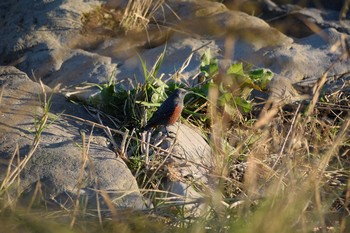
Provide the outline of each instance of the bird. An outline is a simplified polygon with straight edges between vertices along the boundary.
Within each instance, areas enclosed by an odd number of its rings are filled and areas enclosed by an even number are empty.
[[[178,88],[164,101],[158,109],[152,116],[145,127],[144,127],[142,131],[148,131],[148,130],[157,126],[161,125],[165,126],[166,130],[168,125],[173,125],[180,118],[184,105],[184,98],[189,92],[186,90],[182,88]]]

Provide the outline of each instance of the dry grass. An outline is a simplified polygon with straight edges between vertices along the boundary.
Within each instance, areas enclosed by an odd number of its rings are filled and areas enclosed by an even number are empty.
[[[107,232],[112,232],[119,228],[131,233],[137,230],[148,231],[145,227],[155,230],[204,232],[208,231],[233,232],[237,230],[244,232],[347,232],[349,228],[348,217],[350,213],[348,206],[350,194],[348,190],[349,176],[349,118],[348,111],[350,107],[349,95],[340,91],[328,93],[322,97],[330,102],[316,102],[310,111],[310,106],[307,102],[282,106],[274,110],[274,116],[262,127],[254,127],[258,115],[242,113],[236,106],[227,111],[225,105],[216,106],[221,95],[219,89],[213,85],[208,90],[208,103],[198,105],[198,112],[207,112],[206,124],[200,124],[203,132],[211,136],[209,142],[215,155],[216,167],[211,173],[219,182],[218,190],[207,201],[207,210],[202,217],[191,219],[187,218],[181,205],[172,203],[168,192],[163,190],[162,184],[163,178],[169,178],[169,167],[165,162],[168,157],[177,156],[167,150],[163,150],[140,139],[134,131],[115,130],[102,125],[82,119],[75,119],[91,126],[105,129],[110,135],[119,134],[121,141],[117,148],[118,155],[123,155],[138,181],[143,194],[152,201],[156,208],[141,217],[129,213],[124,217],[113,207],[113,203],[103,191],[97,190],[96,195],[100,194],[112,212],[113,220],[103,219],[99,210],[93,213],[89,219],[86,215],[89,211],[82,209],[78,193],[71,211],[63,205],[61,213],[56,213],[54,218],[49,217],[52,213],[41,215],[32,210],[35,197],[23,213],[20,207],[13,207],[11,211],[3,207],[0,214],[5,229],[9,229],[12,223],[17,231],[34,232],[38,229],[44,229],[55,226],[55,221],[67,221],[61,232],[94,232],[102,228]],[[21,165],[14,171],[9,165],[9,172],[1,186],[4,194],[7,187],[15,182],[20,173]],[[148,160],[135,154],[141,146],[146,144],[154,151],[153,160]],[[90,139],[86,140],[83,135],[82,152],[83,168],[86,163],[90,163],[88,154]],[[40,143],[40,134],[48,119],[44,117],[37,121],[38,138],[35,142]],[[39,226],[38,218],[54,219],[43,226]],[[129,92],[126,98],[135,103],[134,94],[139,92]],[[197,122],[196,115],[188,115],[193,125]],[[41,197],[40,183],[34,195]],[[1,195],[2,206],[7,202],[5,195]],[[86,220],[93,226],[83,227]],[[23,220],[20,225],[16,222],[18,218]],[[122,120],[114,123],[119,127]],[[72,117],[63,114],[59,117]],[[209,120],[210,127],[205,127]],[[50,105],[44,101],[44,106]],[[138,222],[132,221],[137,218]]]
[[[164,0],[143,1],[141,0],[135,0],[131,1],[128,1],[126,6],[121,9],[110,7],[114,4],[112,2],[101,7],[85,15],[83,20],[84,24],[85,31],[91,31],[97,34],[107,33],[109,35],[125,34],[131,32],[145,31],[147,30],[155,12],[162,6],[163,8]]]
[[[19,182],[21,182],[20,175],[22,171],[30,160],[39,146],[41,139],[41,134],[46,127],[49,123],[49,119],[50,101],[51,96],[48,98],[44,85],[40,80],[39,82],[41,86],[43,99],[40,99],[42,106],[43,112],[40,116],[36,115],[35,117],[39,117],[34,119],[35,133],[35,137],[32,145],[29,151],[22,160],[20,158],[18,145],[15,146],[15,149],[11,157],[5,177],[1,180],[0,191],[1,196],[7,196],[8,201],[5,203],[5,206],[15,204],[16,200],[12,200],[9,194],[9,190],[11,186],[15,185],[19,185]]]
[[[199,102],[187,117],[187,121],[200,127],[202,132],[210,136],[208,141],[212,148],[216,163],[212,176],[219,181],[218,190],[205,202],[208,208],[201,217],[193,219],[187,218],[181,205],[172,206],[168,191],[161,190],[163,178],[168,178],[171,168],[165,162],[167,158],[176,155],[143,141],[134,130],[126,131],[125,127],[135,127],[135,122],[126,122],[124,118],[108,118],[119,129],[112,129],[103,125],[101,120],[97,123],[75,118],[79,122],[106,130],[106,134],[113,140],[112,136],[118,135],[121,140],[120,144],[113,142],[118,156],[123,157],[139,182],[142,193],[156,205],[157,209],[174,207],[172,212],[153,209],[142,215],[122,212],[115,209],[107,193],[99,190],[95,193],[102,196],[112,212],[112,218],[102,218],[100,210],[89,216],[81,206],[78,192],[72,210],[68,210],[63,204],[60,211],[35,210],[31,208],[36,197],[25,207],[11,206],[12,200],[7,199],[6,193],[10,186],[19,181],[20,173],[40,143],[40,134],[47,124],[49,107],[45,96],[44,113],[37,121],[37,136],[29,153],[15,168],[9,166],[5,178],[0,185],[0,232],[102,232],[170,232],[261,232],[350,232],[349,190],[350,152],[349,128],[350,118],[348,112],[350,108],[349,93],[345,93],[340,90],[321,96],[328,101],[320,102],[321,91],[326,80],[328,70],[315,85],[311,103],[305,102],[290,105],[278,104],[264,115],[242,113],[237,107],[226,104],[218,106],[220,91],[216,85],[209,86],[207,101]],[[154,12],[164,1],[129,1],[124,13],[102,10],[95,12],[98,17],[89,25],[97,25],[104,21],[104,27],[113,30],[122,28],[124,32],[146,28]],[[148,91],[141,88],[141,91],[127,92],[120,112],[133,112],[140,124],[143,112],[135,107],[140,97],[148,96]],[[90,136],[87,140],[83,134],[82,141],[82,172],[85,165],[91,163],[89,155]],[[155,153],[152,160],[139,156],[140,150],[145,145]],[[39,182],[34,197],[42,195]],[[348,51],[345,51],[339,59],[348,59]],[[17,157],[17,149],[11,158],[10,165]],[[82,173],[77,184],[82,183]],[[204,122],[198,119],[206,115]],[[3,91],[0,91],[0,104]],[[73,117],[62,114],[60,117]]]
[[[120,27],[122,27],[125,31],[134,30],[146,29],[149,23],[152,16],[159,7],[161,7],[164,2],[164,0],[149,1],[135,0],[133,1],[129,1],[126,7],[122,18],[120,22]]]
[[[228,113],[225,106],[217,106],[220,92],[213,84],[208,93],[208,101],[204,108],[200,105],[201,111],[206,111],[210,124],[209,128],[202,128],[210,137],[210,141],[216,160],[216,166],[212,173],[219,182],[219,195],[212,196],[208,203],[208,211],[203,214],[203,218],[189,220],[185,218],[180,206],[176,206],[176,211],[167,214],[167,220],[183,229],[189,229],[201,232],[206,228],[223,232],[229,232],[234,229],[238,229],[242,232],[319,232],[332,230],[342,232],[347,232],[348,201],[349,195],[347,189],[349,173],[348,153],[349,149],[349,117],[347,112],[350,108],[348,98],[340,91],[329,93],[321,97],[332,101],[327,103],[318,101],[310,106],[308,102],[288,105],[274,109],[274,117],[269,119],[263,127],[256,128],[253,123],[257,121],[257,115],[251,114],[244,114],[237,108],[232,107]],[[154,158],[150,160],[134,157],[130,165],[137,178],[145,196],[154,201],[158,208],[167,208],[172,202],[166,197],[170,194],[162,190],[162,180],[168,176],[169,167],[164,164],[167,156],[177,156],[165,151],[155,148]],[[139,145],[146,143],[134,137],[128,136],[133,142],[137,141]],[[129,148],[123,146],[125,154],[131,148],[136,145],[131,143]],[[198,122],[190,116],[192,124]],[[205,123],[200,126],[205,127]]]

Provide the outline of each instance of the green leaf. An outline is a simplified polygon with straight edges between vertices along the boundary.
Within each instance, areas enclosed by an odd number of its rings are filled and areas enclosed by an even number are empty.
[[[204,53],[201,58],[201,66],[205,66],[210,64],[211,55],[210,53],[210,49],[207,49]]]
[[[160,102],[162,98],[160,94],[156,92],[152,94],[151,98],[151,102],[154,103],[159,103]]]
[[[261,90],[266,90],[266,88],[268,84],[271,80],[273,76],[273,72],[272,72],[268,69],[261,68],[259,69],[251,70],[249,73],[250,78],[251,78],[256,85],[260,87]]]
[[[105,87],[101,90],[101,96],[103,100],[106,100],[111,98],[115,92],[114,89],[114,85],[110,85]]]
[[[219,95],[218,101],[218,105],[220,106],[224,106],[226,104],[231,102],[232,104],[233,97],[232,99],[232,94],[227,92],[228,93],[223,93],[220,97]]]
[[[233,64],[228,68],[227,73],[228,74],[230,74],[245,75],[244,72],[243,67],[243,63],[237,63]]]
[[[148,73],[146,61],[137,53],[137,57],[138,56],[141,63],[142,68],[144,77],[145,77],[145,81],[148,82],[149,80],[149,75]]]
[[[246,100],[242,98],[238,97],[237,97],[233,100],[235,100],[235,102],[240,109],[245,113],[248,113],[252,111],[252,107],[250,103]]]
[[[155,86],[160,87],[156,89],[159,91],[164,92],[165,88],[166,89],[170,87],[160,78],[159,79],[155,79],[154,82]]]
[[[217,73],[219,69],[218,63],[218,59],[214,58],[211,58],[210,49],[207,49],[205,53],[203,54],[201,58],[200,71],[203,72],[206,77],[211,77]]]
[[[161,66],[163,62],[163,61],[166,51],[167,46],[165,44],[163,52],[160,54],[152,68],[150,72],[155,79]]]

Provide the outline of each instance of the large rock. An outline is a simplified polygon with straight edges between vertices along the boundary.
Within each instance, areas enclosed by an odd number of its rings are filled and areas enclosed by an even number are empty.
[[[79,34],[82,27],[81,19],[84,13],[92,10],[102,3],[98,1],[41,1],[20,1],[14,2],[9,0],[2,2],[0,13],[2,20],[1,34],[3,43],[0,46],[0,50],[3,55],[0,60],[0,65],[14,65],[26,73],[32,78],[36,77],[44,80],[45,76],[49,76],[47,82],[53,86],[60,82],[65,86],[80,83],[86,81],[97,83],[100,82],[107,82],[109,77],[116,65],[111,63],[111,59],[98,56],[85,51],[76,50],[69,48],[72,38]],[[72,71],[79,69],[79,72]]]
[[[1,64],[13,64],[26,73],[31,77],[40,77],[47,84],[52,87],[59,83],[64,87],[84,82],[101,83],[106,83],[114,73],[119,81],[135,78],[142,82],[144,78],[142,67],[137,54],[146,62],[148,69],[152,66],[160,54],[165,50],[165,56],[159,72],[165,74],[164,80],[179,70],[185,61],[193,52],[193,56],[189,64],[181,73],[180,78],[187,80],[197,73],[201,55],[208,48],[213,49],[213,55],[221,55],[217,51],[223,51],[224,44],[215,42],[215,36],[223,37],[228,34],[240,37],[249,44],[248,48],[255,50],[273,43],[282,44],[292,42],[289,38],[280,33],[261,20],[243,13],[230,11],[222,4],[206,1],[171,1],[165,12],[159,10],[155,15],[156,24],[174,25],[175,31],[183,31],[170,36],[167,46],[163,43],[158,46],[147,49],[140,49],[140,45],[146,45],[153,33],[142,32],[132,37],[118,35],[117,39],[106,37],[101,41],[86,46],[85,41],[92,37],[100,38],[98,34],[88,35],[81,35],[83,14],[93,10],[98,5],[98,1],[65,1],[60,4],[38,1],[34,4],[28,0],[18,2],[6,1],[0,11],[0,15],[4,20],[2,30],[4,42],[0,46],[3,55],[0,61]],[[150,24],[150,29],[155,28],[159,31],[159,27],[154,27]],[[257,31],[263,36],[255,37]],[[267,35],[270,40],[265,40]],[[177,17],[173,16],[175,11]],[[165,22],[162,18],[167,18]],[[201,46],[205,47],[197,50]],[[129,87],[128,83],[124,86]],[[173,10],[172,14],[169,8]]]
[[[28,161],[16,174],[20,174],[17,178],[4,183],[9,195],[13,198],[21,194],[23,198],[31,198],[39,186],[45,201],[61,204],[68,208],[73,205],[78,196],[86,201],[89,208],[95,208],[98,201],[102,209],[107,209],[108,200],[113,202],[115,207],[140,209],[145,207],[135,179],[126,165],[115,153],[108,149],[106,139],[100,136],[101,132],[90,125],[86,125],[72,118],[64,117],[63,114],[90,120],[89,115],[85,113],[83,108],[67,101],[62,95],[53,93],[51,89],[46,87],[46,98],[50,106],[47,121],[39,133],[41,118],[46,115],[43,108],[44,98],[42,87],[28,78],[26,74],[12,67],[0,67],[0,81],[2,93],[0,121],[0,180],[3,181],[7,177],[6,172],[10,167],[10,174],[14,172],[19,162]],[[40,138],[37,148],[35,142],[40,134]],[[103,194],[110,200],[102,198]],[[13,157],[12,165],[9,163]]]
[[[256,66],[268,68],[288,81],[274,83],[290,83],[286,86],[275,86],[272,90],[287,89],[287,93],[293,93],[292,84],[303,82],[310,86],[333,64],[344,50],[339,44],[347,38],[348,26],[342,22],[335,22],[334,11],[320,10],[299,10],[298,13],[303,15],[312,23],[320,24],[324,29],[316,34],[295,40],[284,35],[259,18],[240,12],[228,10],[223,4],[207,1],[168,1],[167,5],[158,9],[149,25],[149,31],[129,32],[125,35],[102,28],[95,28],[87,34],[82,34],[83,23],[82,19],[84,14],[98,8],[101,2],[96,1],[71,1],[57,2],[37,1],[33,4],[31,0],[26,0],[15,2],[8,0],[1,4],[0,15],[3,20],[1,31],[2,36],[0,64],[13,64],[32,78],[40,78],[51,87],[61,83],[61,87],[70,87],[84,82],[95,83],[106,83],[110,78],[114,78],[126,88],[131,88],[130,79],[142,83],[145,79],[140,58],[145,62],[149,71],[164,51],[164,58],[158,72],[158,76],[162,76],[164,80],[170,78],[193,85],[197,81],[192,79],[197,74],[202,55],[207,48],[211,49],[212,55],[221,59],[242,60],[252,63]],[[349,71],[349,60],[342,60],[329,72],[329,79],[341,77]],[[125,7],[126,0],[119,4],[110,0],[108,7]],[[114,16],[106,14],[101,19]],[[185,67],[186,58],[191,58]],[[83,97],[88,99],[88,93]]]
[[[158,165],[160,161],[157,161],[160,157],[162,161],[157,169],[162,169],[166,170],[166,176],[163,177],[163,188],[168,192],[164,199],[170,207],[175,206],[181,207],[185,210],[184,214],[187,216],[199,216],[205,212],[207,205],[206,201],[218,189],[218,185],[215,172],[216,161],[211,148],[200,132],[194,128],[178,122],[177,124],[167,127],[168,133],[164,128],[159,134],[154,137],[154,144],[160,144],[161,148],[165,150],[160,152],[149,147],[150,155],[150,163],[155,159],[154,163]]]

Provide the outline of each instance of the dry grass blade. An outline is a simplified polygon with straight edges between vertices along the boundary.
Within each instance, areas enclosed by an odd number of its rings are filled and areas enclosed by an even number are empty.
[[[42,197],[43,196],[41,183],[39,180],[36,184],[35,188],[34,193],[29,204],[27,208],[27,212],[29,212],[33,205],[38,195],[40,196],[38,197]]]
[[[47,102],[47,97],[44,85],[43,84],[40,79],[40,84],[42,89],[42,93],[44,97],[43,107],[44,111],[43,114],[40,119],[36,122],[35,121],[36,127],[36,133],[33,142],[33,144],[29,151],[22,161],[20,161],[7,177],[6,182],[3,181],[0,188],[0,191],[9,188],[15,181],[19,176],[21,172],[25,167],[30,160],[37,149],[40,143],[41,139],[41,134],[44,129],[47,125],[47,122],[49,117],[49,113],[50,103]],[[12,166],[12,163],[10,163],[9,166]]]
[[[114,204],[110,198],[107,191],[103,190],[99,191],[99,192],[102,197],[104,201],[108,207],[111,213],[112,217],[116,218],[117,216],[117,210]]]
[[[268,124],[275,115],[276,117],[276,115],[280,109],[284,104],[284,102],[282,99],[281,101],[277,103],[273,101],[269,101],[265,104],[263,109],[257,121],[255,122],[254,127],[255,128],[257,129],[262,127]]]
[[[294,129],[295,123],[297,118],[299,114],[299,109],[300,111],[301,104],[299,104],[294,114],[294,116],[291,123],[290,128],[283,143],[282,147],[278,156],[273,166],[272,165],[272,170],[274,170],[274,169],[278,163],[283,154],[284,150],[288,140],[289,140],[289,137]]]
[[[326,70],[322,76],[316,83],[313,89],[313,97],[311,101],[308,109],[306,113],[307,116],[310,116],[314,109],[316,104],[317,103],[323,87],[327,80],[328,73],[334,68],[337,63],[341,61],[350,57],[349,55],[350,51],[349,45],[347,39],[346,41],[344,37],[342,37],[345,50],[331,66]]]
[[[2,85],[2,87],[0,91],[0,105],[1,105],[4,91],[5,85]]]
[[[85,138],[85,134],[83,131],[82,136],[82,154],[81,152],[82,158],[82,164],[79,175],[77,183],[76,192],[76,199],[74,205],[74,209],[72,215],[73,215],[70,224],[70,226],[72,229],[75,223],[76,219],[80,206],[80,197],[81,189],[83,181],[83,177],[85,169],[88,159],[88,152],[86,146]]]
[[[323,174],[325,170],[328,165],[331,158],[337,154],[338,153],[335,153],[338,148],[339,150],[339,146],[343,144],[343,141],[347,134],[348,129],[350,124],[350,116],[348,116],[342,125],[339,132],[334,140],[332,147],[330,148],[324,156],[319,165],[318,170],[320,172]]]
[[[133,1],[129,1],[126,7],[122,18],[120,22],[120,25],[126,32],[130,30],[137,30],[142,28],[146,28],[150,20],[150,19],[157,9],[163,4],[164,0],[142,1],[144,0],[131,0]]]
[[[61,117],[70,119],[74,119],[89,125],[95,125],[95,127],[103,129],[106,129],[107,127],[103,125],[84,119],[74,116],[65,114],[61,114]],[[204,165],[191,160],[180,157],[173,153],[170,153],[173,157],[184,160],[195,165],[203,168],[209,170],[211,170],[211,168]],[[136,137],[129,135],[127,137],[132,140],[136,141],[142,145],[143,144],[147,144],[147,141],[142,140]],[[169,153],[169,151],[167,150],[165,150],[154,145],[148,143],[149,146],[163,153]],[[125,132],[121,131],[122,130],[110,129],[110,131],[121,135],[125,135]]]

